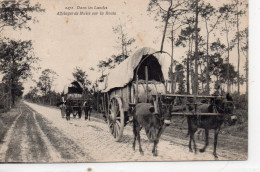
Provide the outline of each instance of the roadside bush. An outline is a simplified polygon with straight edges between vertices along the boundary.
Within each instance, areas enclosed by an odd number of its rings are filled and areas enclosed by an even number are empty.
[[[0,142],[4,141],[3,140],[3,138],[5,134],[5,128],[6,128],[1,118],[0,120]]]
[[[234,115],[237,115],[238,119],[237,124],[241,124],[248,121],[248,111],[246,110],[241,110],[237,109],[235,112],[236,114]]]
[[[232,94],[233,99],[236,107],[238,109],[248,110],[248,95],[244,94],[240,95],[236,92]]]

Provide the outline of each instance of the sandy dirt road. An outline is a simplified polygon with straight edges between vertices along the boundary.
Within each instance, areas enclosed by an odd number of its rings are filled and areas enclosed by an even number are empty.
[[[158,145],[158,156],[154,157],[151,152],[153,144],[149,142],[143,131],[141,132],[142,146],[145,155],[140,155],[139,150],[133,151],[132,146],[133,137],[131,125],[126,126],[124,130],[124,135],[121,142],[115,142],[108,130],[108,126],[103,120],[92,117],[90,122],[83,119],[72,119],[68,121],[61,117],[59,109],[52,108],[26,102],[20,103],[19,113],[6,135],[3,142],[0,146],[0,162],[94,162],[129,161],[176,161],[199,160],[215,160],[212,154],[212,146],[204,153],[199,153],[195,154],[188,151],[187,140],[178,139],[171,136],[163,135]],[[245,155],[243,155],[219,148],[218,151],[219,160],[236,160],[245,159]],[[199,143],[198,148],[203,147]]]

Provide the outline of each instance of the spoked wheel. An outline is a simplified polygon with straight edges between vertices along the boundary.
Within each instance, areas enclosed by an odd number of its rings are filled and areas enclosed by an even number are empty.
[[[109,109],[108,119],[107,119],[110,132],[112,134],[116,141],[120,141],[121,138],[123,134],[124,124],[124,113],[122,105],[122,102],[120,98],[118,97],[113,97],[110,102]]]
[[[153,141],[153,137],[151,131],[149,129],[145,129],[145,131],[149,141],[152,142]]]

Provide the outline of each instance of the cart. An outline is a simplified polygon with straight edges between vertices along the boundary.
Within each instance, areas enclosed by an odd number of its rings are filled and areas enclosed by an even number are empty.
[[[155,106],[155,111],[159,111],[159,103],[165,106],[173,105],[171,113],[173,115],[222,115],[218,113],[203,114],[197,111],[197,108],[200,103],[212,103],[215,99],[224,97],[218,96],[186,95],[171,94],[172,90],[176,85],[169,76],[170,74],[175,72],[175,64],[167,52],[157,51],[151,48],[144,47],[135,52],[135,53],[109,72],[101,86],[102,93],[101,102],[102,111],[105,115],[109,130],[116,141],[120,141],[123,134],[124,126],[130,122],[128,112],[129,108],[133,107],[138,103],[151,103]],[[145,131],[149,139],[151,138],[150,131]],[[189,110],[193,108],[192,112]]]
[[[72,114],[75,119],[77,115],[80,119],[81,118],[82,112],[88,104],[87,102],[87,98],[85,96],[83,87],[79,82],[75,81],[72,82],[64,87],[62,101],[63,102],[61,109],[61,114],[62,118],[64,118],[66,114],[66,119],[69,120],[70,120],[70,115]]]

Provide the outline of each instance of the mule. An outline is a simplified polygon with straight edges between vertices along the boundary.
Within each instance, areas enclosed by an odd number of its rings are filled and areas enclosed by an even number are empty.
[[[64,104],[66,105],[66,110],[65,108],[66,112],[66,120],[70,120],[70,115],[73,114],[73,118],[76,118],[77,114],[80,120],[81,119],[82,111],[81,107],[72,107],[68,105]]]
[[[91,111],[92,113],[92,108],[88,102],[84,102],[83,107],[83,109],[85,113],[85,120],[89,120],[90,122]]]
[[[72,113],[74,119],[75,117],[76,119],[77,114],[79,118],[80,119],[82,115],[82,110],[85,110],[80,107],[73,107],[71,106],[71,102],[67,101],[63,102],[60,102],[55,105],[58,106],[61,110],[61,115],[63,119],[66,115],[66,119],[69,120],[70,120],[70,116]]]
[[[144,154],[141,145],[140,136],[140,132],[143,127],[144,127],[147,133],[148,130],[151,134],[151,140],[153,141],[154,145],[152,151],[153,155],[157,157],[157,145],[159,141],[159,139],[164,130],[166,126],[170,124],[170,119],[171,117],[169,113],[156,113],[153,105],[149,103],[140,103],[135,106],[135,108],[130,112],[133,116],[133,129],[134,137],[133,146],[133,150],[135,150],[135,146],[136,140],[137,138],[139,145],[139,151],[142,155]]]
[[[209,130],[213,129],[214,131],[214,145],[213,154],[215,158],[218,158],[216,150],[217,146],[218,135],[221,127],[223,123],[227,123],[230,125],[234,125],[237,119],[237,117],[233,114],[235,107],[232,101],[233,101],[232,97],[228,94],[227,93],[226,100],[220,99],[216,99],[214,105],[213,103],[209,104],[205,104],[198,106],[199,111],[202,113],[211,113],[215,112],[223,114],[221,115],[217,115],[215,116],[211,115],[201,116],[197,115],[187,117],[188,127],[188,134],[190,135],[189,144],[189,150],[190,152],[194,151],[192,149],[191,142],[193,142],[195,154],[197,151],[196,144],[195,142],[194,135],[198,128],[201,128],[205,130],[205,144],[203,148],[199,150],[202,154],[206,149],[208,145]]]

